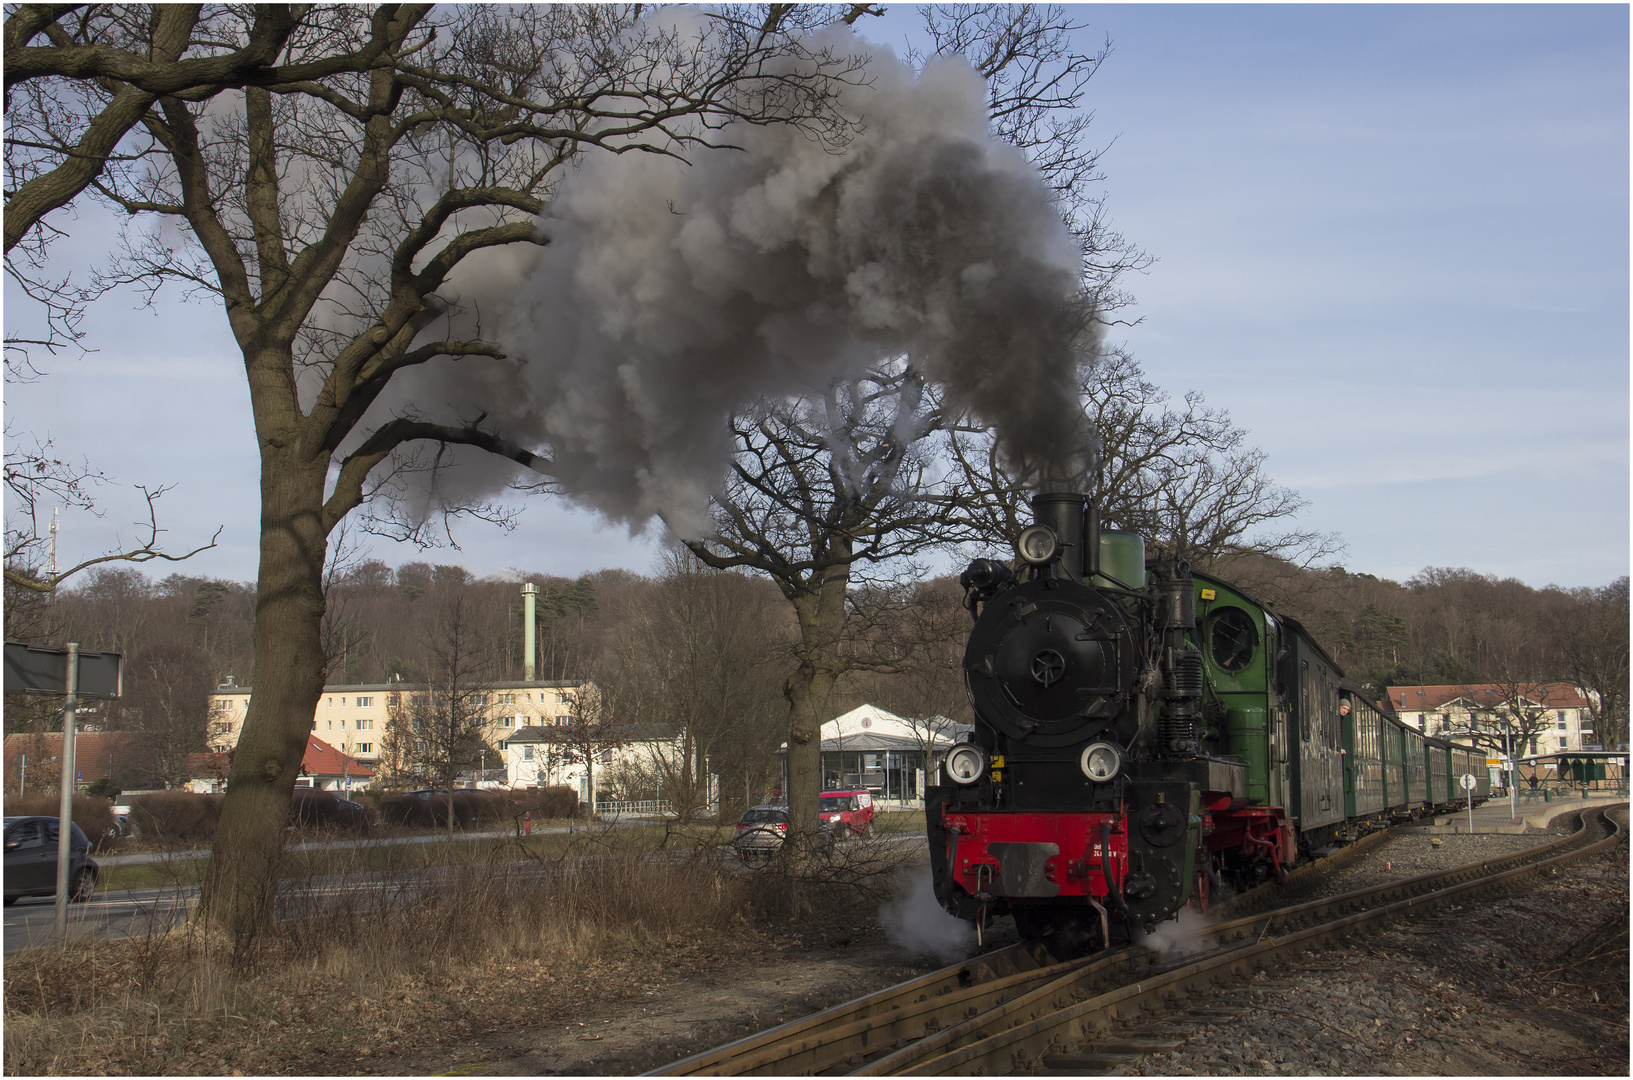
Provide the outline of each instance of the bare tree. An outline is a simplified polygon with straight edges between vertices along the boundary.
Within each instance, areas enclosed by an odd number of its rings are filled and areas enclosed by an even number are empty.
[[[595,683],[587,682],[573,692],[566,723],[555,728],[556,745],[562,765],[582,764],[585,769],[588,793],[587,808],[592,821],[597,811],[597,769],[610,764],[613,752],[623,745],[631,735],[630,726],[617,720],[609,710],[603,694]]]
[[[1590,703],[1590,713],[1599,745],[1610,751],[1627,745],[1629,698],[1629,578],[1625,575],[1605,587],[1570,590],[1568,606],[1556,606],[1549,622],[1549,637],[1557,653],[1562,676],[1584,692]]]
[[[670,799],[683,822],[709,804],[713,775],[741,777],[756,747],[768,752],[780,739],[781,717],[770,701],[780,680],[783,632],[767,586],[744,575],[711,569],[684,547],[665,552],[662,574],[650,588],[631,594],[620,606],[611,640],[618,666],[606,676],[607,691],[617,711],[636,725],[655,730],[672,727],[679,733],[675,743],[658,746],[643,769]]]
[[[1087,492],[1100,508],[1104,523],[1142,534],[1149,542],[1182,554],[1201,570],[1216,570],[1245,557],[1269,555],[1304,567],[1330,559],[1342,548],[1336,537],[1304,530],[1261,531],[1292,517],[1306,504],[1296,493],[1274,484],[1265,473],[1263,452],[1245,445],[1246,433],[1233,425],[1228,413],[1208,407],[1200,392],[1186,393],[1182,404],[1171,404],[1169,395],[1149,380],[1135,360],[1123,350],[1113,350],[1083,366],[1081,388],[1086,412],[1099,439],[1100,463]],[[971,489],[974,521],[987,541],[1008,544],[1023,527],[1028,490],[1005,467],[994,441],[985,429],[950,426],[949,449]]]
[[[169,788],[180,788],[187,779],[187,756],[207,749],[209,697],[215,686],[208,658],[199,649],[182,643],[160,641],[146,643],[126,658],[125,695],[109,705],[109,722],[114,729],[136,736],[134,759],[126,763],[127,768],[162,779]],[[123,775],[119,779],[128,785],[132,775]]]
[[[440,797],[447,807],[447,828],[451,838],[454,822],[452,791],[459,771],[474,768],[487,748],[483,734],[488,722],[499,653],[490,635],[484,634],[465,582],[445,584],[433,594],[431,614],[423,629],[427,680],[423,689],[394,695],[388,705],[387,753],[402,775],[422,777],[445,795],[431,797],[433,807]]]
[[[61,101],[88,127],[96,103],[123,93],[160,91],[119,153],[129,168],[101,171],[96,192],[136,219],[160,218],[188,242],[161,241],[158,229],[136,229],[100,285],[176,283],[221,302],[243,355],[262,464],[262,539],[256,626],[256,694],[240,740],[199,913],[241,935],[256,932],[271,919],[273,869],[310,714],[325,682],[323,567],[328,537],[345,517],[375,496],[397,493],[409,472],[446,467],[448,446],[472,447],[548,476],[550,460],[473,415],[451,423],[369,412],[400,373],[452,357],[477,366],[501,360],[500,349],[479,335],[439,337],[432,329],[450,310],[438,291],[470,256],[499,247],[545,243],[534,222],[564,165],[590,151],[679,153],[710,141],[726,121],[831,123],[831,81],[855,69],[850,59],[803,49],[798,32],[830,14],[778,5],[761,14],[724,10],[691,33],[642,17],[639,6],[453,7],[293,8],[275,56],[298,79],[247,79],[244,89],[197,102],[195,93],[124,70],[71,68],[76,49],[123,48],[173,70],[196,39],[229,54],[255,52],[261,27],[250,8],[211,9],[183,47],[155,33],[172,25],[138,18],[111,28],[93,19],[60,36],[44,17],[8,24],[8,43],[50,51],[75,94],[11,95],[7,120],[45,128]],[[375,503],[375,526],[424,539],[423,518]],[[495,509],[448,501],[436,509],[495,517]]]
[[[1462,697],[1468,703],[1471,742],[1486,749],[1519,756],[1542,735],[1555,731],[1554,713],[1567,703],[1559,685],[1509,676],[1494,680],[1486,686],[1462,688]]]
[[[82,559],[63,569],[49,562],[47,555],[48,531],[41,523],[48,506],[95,511],[93,488],[110,482],[107,477],[84,462],[76,463],[57,454],[49,440],[25,445],[27,437],[7,426],[5,436],[4,473],[6,486],[3,571],[7,588],[45,594],[53,593],[67,580],[91,568],[115,562],[142,563],[157,560],[180,562],[216,546],[220,528],[209,542],[181,555],[166,553],[160,545],[156,503],[168,488],[136,487],[143,494],[148,513],[148,522],[138,524],[146,538],[133,546]]]
[[[886,646],[883,653],[861,647],[871,639],[856,623],[850,591],[854,583],[894,581],[897,574],[913,574],[913,556],[960,536],[958,499],[938,489],[925,442],[900,439],[899,432],[935,428],[935,399],[911,366],[902,364],[875,372],[873,377],[831,387],[827,394],[807,402],[765,402],[760,410],[732,421],[738,450],[724,494],[718,498],[715,536],[687,545],[706,564],[721,569],[752,568],[770,577],[793,607],[798,632],[793,669],[783,688],[788,701],[789,837],[796,847],[819,835],[820,731],[847,672],[892,669],[905,658],[888,639],[873,635],[870,643]]]

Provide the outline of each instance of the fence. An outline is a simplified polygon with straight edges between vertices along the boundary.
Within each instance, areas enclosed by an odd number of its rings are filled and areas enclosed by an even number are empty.
[[[631,817],[662,817],[675,815],[671,802],[666,800],[615,801],[597,801],[596,812],[599,817],[606,818]]]

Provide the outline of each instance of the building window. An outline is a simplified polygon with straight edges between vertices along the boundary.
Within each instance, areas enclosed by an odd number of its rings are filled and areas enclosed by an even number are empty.
[[[326,699],[327,703],[325,707],[332,708],[334,704],[334,700],[332,696],[331,696]]]
[[[359,696],[356,700],[356,706],[360,708],[372,707],[372,697],[364,696]]]
[[[372,753],[372,743],[358,743],[356,746],[356,752],[362,754]]]
[[[609,748],[600,751],[598,755],[598,760],[601,765],[610,765],[613,760],[613,750]]]
[[[340,729],[345,732],[346,729],[346,721],[342,718],[340,722]]]
[[[372,729],[372,719],[360,719],[355,724],[355,728],[360,730],[365,729]]]
[[[534,747],[530,746],[524,746],[522,749],[522,759],[525,761],[532,761],[534,758]]]
[[[526,703],[532,704],[532,694],[528,692],[525,696]],[[542,701],[542,694],[541,699]]]
[[[499,704],[514,704],[517,696],[513,693],[500,693],[497,698]]]
[[[339,700],[340,707],[345,709],[346,705],[346,698],[342,696]]]
[[[1564,737],[1559,737],[1559,749],[1563,751],[1568,749],[1568,739]]]
[[[1535,756],[1538,752],[1538,741],[1536,737],[1529,738],[1529,754]]]
[[[565,704],[572,704],[574,701],[574,697],[571,693],[565,692],[561,692],[557,695],[560,703]]]
[[[1564,713],[1562,712],[1558,715],[1557,726],[1557,730],[1562,731],[1567,730],[1567,722]]]
[[[327,729],[332,731],[334,727],[334,723],[333,719],[329,719],[327,723],[328,727]]]

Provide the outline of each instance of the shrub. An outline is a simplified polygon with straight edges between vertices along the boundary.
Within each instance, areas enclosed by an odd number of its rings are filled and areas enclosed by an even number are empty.
[[[72,819],[83,830],[94,849],[100,850],[111,844],[118,834],[110,801],[104,798],[75,793],[72,810]],[[4,801],[4,811],[7,816],[41,816],[58,817],[60,810],[60,796],[55,794],[38,793],[18,796],[7,796]]]
[[[344,806],[340,796],[332,791],[307,788],[295,788],[288,820],[290,824],[308,828],[331,829],[339,828],[366,831],[368,824],[367,812]]]
[[[547,818],[558,819],[570,817],[576,812],[579,803],[577,792],[570,787],[558,786],[538,789],[512,791],[509,797],[520,804],[512,808],[512,813],[531,812],[535,819]]]
[[[217,794],[201,794],[179,791],[165,791],[133,796],[130,801],[132,818],[143,836],[154,840],[197,842],[212,840],[219,820],[224,796]]]

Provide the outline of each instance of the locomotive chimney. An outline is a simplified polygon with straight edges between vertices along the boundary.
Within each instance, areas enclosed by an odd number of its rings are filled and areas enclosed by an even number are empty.
[[[1085,510],[1088,500],[1082,493],[1062,492],[1040,492],[1031,499],[1036,524],[1048,525],[1060,540],[1061,550],[1058,575],[1080,581],[1084,578],[1089,559],[1085,545]]]

